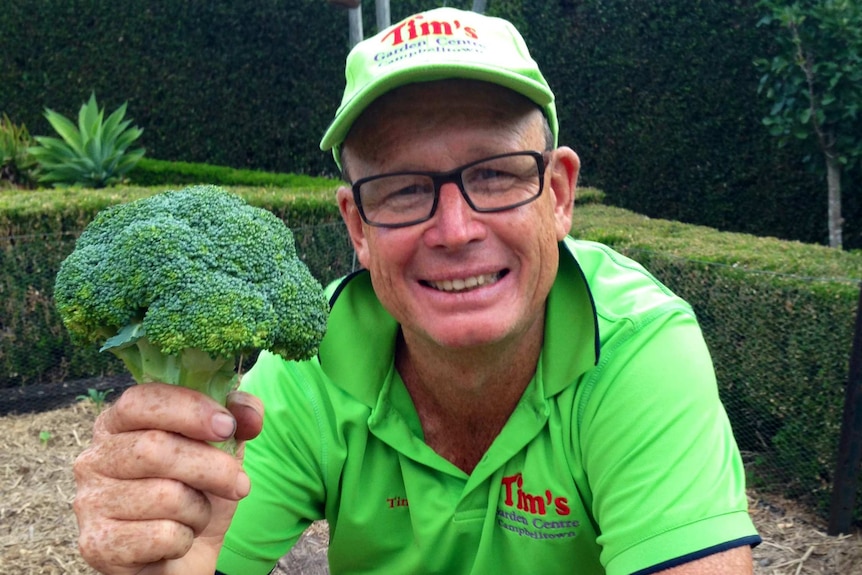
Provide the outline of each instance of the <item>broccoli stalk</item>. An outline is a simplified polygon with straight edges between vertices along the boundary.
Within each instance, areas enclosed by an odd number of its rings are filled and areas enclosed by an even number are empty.
[[[198,391],[216,400],[222,405],[226,405],[228,394],[236,387],[238,376],[235,357],[213,357],[200,349],[186,348],[174,354],[165,354],[145,336],[142,321],[138,320],[125,326],[114,336],[107,339],[99,351],[109,351],[120,359],[138,383],[159,382],[177,385]],[[224,442],[216,442],[215,445],[230,453],[235,453],[236,443],[232,438]]]
[[[160,382],[184,386],[206,394],[223,405],[238,380],[236,369],[241,358],[265,349],[292,361],[313,357],[325,332],[328,304],[322,288],[296,254],[292,233],[273,213],[247,205],[240,197],[213,186],[194,186],[183,190],[166,192],[101,211],[79,238],[73,252],[62,263],[55,282],[54,299],[63,321],[76,343],[101,344],[101,350],[117,355],[138,383]],[[231,453],[236,446],[231,440],[220,446]]]

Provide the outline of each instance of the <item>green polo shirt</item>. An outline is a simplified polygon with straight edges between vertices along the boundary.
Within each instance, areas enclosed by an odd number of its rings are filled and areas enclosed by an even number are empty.
[[[267,409],[263,433],[247,445],[245,467],[253,483],[250,495],[240,503],[219,559],[219,570],[230,575],[267,574],[313,520],[327,519],[330,527],[329,563],[332,574],[421,574],[562,573],[583,575],[649,573],[720,550],[760,542],[747,512],[743,466],[724,410],[719,400],[711,361],[691,307],[666,289],[637,263],[599,244],[568,239],[561,243],[561,267],[547,302],[544,348],[533,378],[504,428],[471,474],[465,473],[427,447],[415,408],[394,366],[393,355],[398,325],[376,299],[366,271],[352,276],[337,286],[327,332],[317,359],[289,363],[266,353],[243,380],[243,388],[262,398]]]

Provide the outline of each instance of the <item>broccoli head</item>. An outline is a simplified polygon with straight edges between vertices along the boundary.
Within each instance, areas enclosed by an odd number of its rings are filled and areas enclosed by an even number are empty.
[[[214,186],[194,186],[178,191],[169,191],[101,211],[80,236],[72,253],[61,264],[55,283],[54,297],[60,316],[76,343],[97,344],[119,356],[138,383],[160,381],[198,389],[223,403],[236,381],[235,371],[241,357],[266,349],[292,361],[313,357],[326,329],[328,302],[321,286],[297,255],[292,233],[280,219],[267,210],[248,205],[241,197]]]

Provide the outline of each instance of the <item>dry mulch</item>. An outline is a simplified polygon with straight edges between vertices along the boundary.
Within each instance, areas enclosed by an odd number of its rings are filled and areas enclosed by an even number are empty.
[[[75,493],[71,467],[75,458],[88,444],[95,411],[91,403],[83,402],[71,406],[41,413],[0,416],[0,574],[31,575],[91,575],[95,572],[86,565],[76,552],[77,527],[71,505]],[[826,535],[824,521],[793,502],[750,492],[749,497],[752,516],[764,541],[754,550],[756,575],[862,575],[862,531],[836,537]],[[293,551],[279,563],[276,573],[280,575],[327,575],[325,559],[328,533],[324,522],[311,527]]]

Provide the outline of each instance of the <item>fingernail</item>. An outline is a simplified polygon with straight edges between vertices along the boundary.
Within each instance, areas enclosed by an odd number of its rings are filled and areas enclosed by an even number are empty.
[[[238,475],[236,485],[236,489],[238,497],[242,498],[248,495],[250,491],[251,486],[249,477],[245,472],[241,471]]]
[[[212,429],[214,433],[216,433],[218,437],[225,439],[232,437],[234,435],[236,427],[236,421],[231,415],[221,412],[214,414],[212,421]]]

